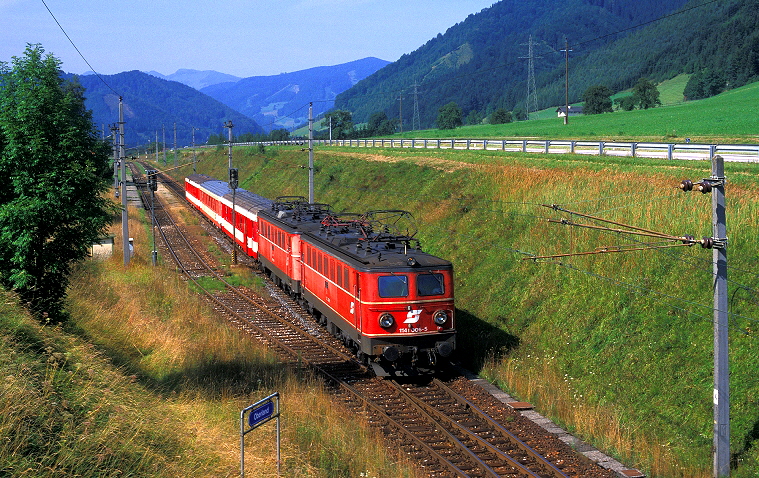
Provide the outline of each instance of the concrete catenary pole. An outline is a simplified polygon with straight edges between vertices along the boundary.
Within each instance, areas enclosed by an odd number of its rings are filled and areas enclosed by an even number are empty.
[[[121,168],[122,223],[122,234],[124,265],[128,265],[131,257],[129,238],[127,192],[126,161],[125,153],[124,130],[123,107],[123,98],[119,97],[119,157]]]
[[[118,125],[114,124],[110,124],[109,128],[111,132],[112,142],[113,161],[114,169],[114,183],[113,183],[115,198],[119,198],[119,173],[118,150],[118,138],[117,134],[118,130]]]
[[[728,294],[727,271],[727,244],[725,198],[724,160],[720,155],[714,155],[712,161],[712,185],[713,237],[722,247],[713,247],[714,305],[714,429],[713,435],[714,447],[714,477],[728,477],[730,475],[729,375],[728,342]]]

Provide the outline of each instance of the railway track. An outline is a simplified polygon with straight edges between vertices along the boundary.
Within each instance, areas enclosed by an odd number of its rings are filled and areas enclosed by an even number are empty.
[[[437,477],[614,477],[613,473],[586,460],[557,439],[508,408],[461,378],[450,380],[429,379],[418,383],[401,383],[374,377],[341,342],[329,334],[290,297],[272,285],[267,285],[272,298],[260,297],[249,289],[228,284],[215,259],[206,252],[207,247],[187,234],[173,219],[161,200],[156,200],[155,215],[163,242],[164,252],[174,260],[181,271],[202,290],[215,311],[236,327],[273,349],[286,362],[302,368],[308,368],[321,376],[345,405],[364,416],[371,425],[381,429],[391,449],[409,456],[428,476]],[[138,169],[133,167],[132,172],[145,204],[150,204],[150,194]],[[200,277],[210,277],[225,285],[222,291],[209,291],[201,285]],[[163,176],[159,182],[183,199],[183,187]],[[231,247],[231,242],[219,232],[217,239]]]

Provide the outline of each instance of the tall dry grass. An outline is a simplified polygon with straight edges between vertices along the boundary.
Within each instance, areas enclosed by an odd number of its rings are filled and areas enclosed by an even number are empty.
[[[159,400],[164,418],[153,424],[163,433],[179,441],[188,440],[197,452],[209,457],[214,471],[204,476],[233,476],[239,471],[239,410],[276,390],[281,393],[283,417],[282,465],[286,476],[415,476],[410,466],[401,459],[388,455],[379,436],[355,417],[335,406],[321,384],[289,370],[265,349],[218,318],[169,265],[151,266],[148,231],[142,210],[130,210],[130,233],[135,241],[135,255],[127,268],[118,253],[105,262],[83,264],[72,282],[69,304],[74,326],[112,360],[145,396]],[[274,449],[274,424],[264,426],[247,436],[246,471],[251,476],[275,476]],[[120,228],[114,227],[117,245],[119,252]]]
[[[560,368],[552,356],[540,356],[521,350],[505,358],[488,358],[481,373],[489,380],[510,391],[523,400],[531,402],[541,414],[552,417],[558,424],[582,439],[592,436],[596,446],[614,454],[626,463],[644,463],[654,476],[692,478],[707,478],[712,475],[700,467],[683,464],[666,443],[656,436],[645,436],[625,424],[613,404],[601,406],[591,404],[572,387],[573,377],[556,373]]]

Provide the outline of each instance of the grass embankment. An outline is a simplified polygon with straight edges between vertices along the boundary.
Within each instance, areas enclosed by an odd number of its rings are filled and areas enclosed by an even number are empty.
[[[690,247],[568,258],[543,264],[522,260],[530,254],[563,253],[649,240],[547,223],[546,218],[571,217],[540,206],[550,204],[665,233],[710,236],[711,196],[679,192],[680,179],[709,177],[710,165],[705,161],[679,162],[619,158],[464,151],[436,151],[327,148],[316,151],[316,200],[333,204],[335,210],[408,209],[420,220],[420,237],[426,250],[452,260],[456,268],[459,349],[465,363],[583,437],[616,454],[624,463],[646,470],[650,476],[711,476],[712,410],[712,310],[711,251]],[[727,206],[730,247],[732,449],[740,466],[733,476],[752,476],[759,465],[759,385],[755,380],[759,355],[755,318],[759,316],[755,273],[759,260],[755,239],[759,220],[758,166],[727,164]],[[267,148],[265,156],[256,148],[236,148],[233,161],[240,170],[241,186],[269,197],[307,194],[306,156],[296,148]],[[202,153],[198,171],[220,178],[226,177],[226,151]]]
[[[282,468],[284,476],[413,476],[406,467],[389,460],[376,436],[348,413],[334,407],[319,383],[293,373],[251,340],[220,322],[170,266],[151,267],[149,243],[142,211],[130,222],[138,253],[126,269],[118,252],[110,261],[83,263],[71,284],[68,309],[73,317],[65,328],[41,327],[19,308],[14,297],[3,292],[0,309],[0,363],[5,375],[0,396],[0,474],[6,476],[214,476],[237,476],[239,472],[239,410],[277,390],[282,394]],[[246,435],[246,473],[250,476],[276,476],[274,422]],[[113,228],[120,251],[120,227]]]

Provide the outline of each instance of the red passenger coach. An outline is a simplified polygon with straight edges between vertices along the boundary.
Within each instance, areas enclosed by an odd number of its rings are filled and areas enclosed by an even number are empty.
[[[303,197],[283,197],[273,201],[238,188],[236,195],[237,226],[236,241],[247,253],[258,260],[266,273],[280,286],[303,304],[333,334],[339,337],[380,375],[408,375],[435,370],[449,361],[455,349],[455,331],[453,289],[453,268],[450,262],[422,251],[418,241],[411,234],[394,232],[398,218],[409,218],[405,211],[377,211],[359,215],[335,215],[327,205],[308,203]],[[231,192],[226,183],[201,175],[186,177],[186,199],[231,237]]]

